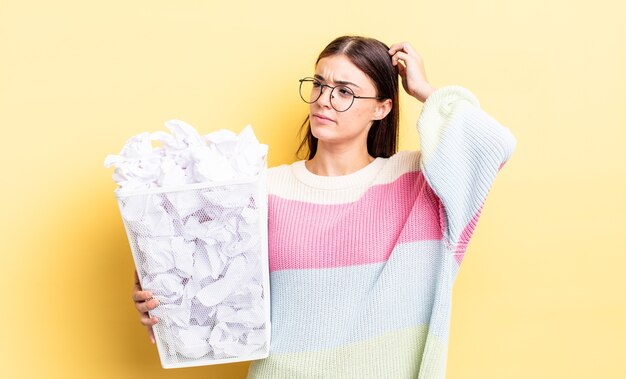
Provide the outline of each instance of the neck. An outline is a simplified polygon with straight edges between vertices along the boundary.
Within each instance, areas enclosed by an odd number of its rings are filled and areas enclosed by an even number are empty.
[[[305,163],[306,167],[311,173],[322,176],[340,176],[353,173],[361,169],[371,163],[374,159],[367,151],[367,147],[362,145],[349,147],[335,146],[327,146],[319,140],[315,157]]]

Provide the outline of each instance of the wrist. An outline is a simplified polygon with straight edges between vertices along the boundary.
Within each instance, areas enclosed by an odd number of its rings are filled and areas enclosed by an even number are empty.
[[[414,96],[415,97],[421,102],[424,103],[431,94],[437,90],[437,88],[427,83],[418,90],[416,92]]]

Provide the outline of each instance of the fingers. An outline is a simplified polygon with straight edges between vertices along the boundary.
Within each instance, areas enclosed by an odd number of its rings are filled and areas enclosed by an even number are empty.
[[[157,324],[158,322],[158,318],[156,317],[150,317],[148,313],[147,312],[141,314],[140,321],[141,324],[147,327],[152,327],[152,326]]]
[[[153,295],[151,291],[142,291],[136,287],[135,286],[135,290],[133,292],[133,300],[136,302],[145,301],[150,299],[154,296]]]
[[[135,304],[136,309],[141,313],[143,313],[147,312],[156,308],[160,303],[157,299],[149,299],[151,300],[143,301],[136,301]]]
[[[416,53],[413,54],[402,51],[398,51],[391,56],[393,65],[397,65],[397,61],[401,61],[406,64],[404,65],[414,64],[418,66],[419,66],[423,65],[421,57]]]
[[[150,317],[148,311],[156,308],[159,304],[158,299],[154,299],[151,291],[143,291],[140,282],[136,269],[134,272],[134,279],[133,298],[136,308],[140,313],[140,321],[142,325],[146,326],[149,339],[153,345],[155,342],[155,337],[153,329],[153,325],[158,323],[158,317]]]
[[[402,61],[405,65],[406,66],[408,62],[411,58],[408,53],[402,52],[396,52],[392,57],[392,63],[394,66],[398,64],[398,62]]]
[[[148,335],[151,342],[153,345],[155,342],[155,337],[154,332],[152,326],[148,326],[147,328],[148,332]]]
[[[397,43],[392,45],[389,50],[389,54],[392,55],[399,51],[403,51],[411,55],[418,55],[410,43],[406,42],[400,42],[402,43]]]
[[[396,43],[392,45],[389,49],[389,54],[392,55],[396,53],[397,51],[404,50],[404,46],[403,48],[404,42],[400,42],[402,43]]]
[[[408,42],[403,42],[395,44],[389,49],[389,53],[392,57],[393,65],[397,65],[398,61],[404,61],[405,65],[411,60],[417,63],[421,62],[421,57],[413,48]]]
[[[397,67],[399,75],[402,77],[402,83],[405,90],[408,94],[416,98],[420,101],[424,102],[425,100],[434,89],[428,82],[425,71],[423,59],[413,48],[409,42],[401,42],[392,45],[388,51],[391,57],[393,65]]]
[[[155,308],[159,305],[159,299],[154,299],[151,291],[142,291],[140,286],[138,282],[136,272],[135,274],[136,282],[134,288],[132,297],[136,308],[140,313],[144,313]]]

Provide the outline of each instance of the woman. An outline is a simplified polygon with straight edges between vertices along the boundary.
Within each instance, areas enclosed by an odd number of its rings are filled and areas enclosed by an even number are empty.
[[[272,338],[269,358],[252,363],[248,378],[445,378],[452,286],[484,201],[496,174],[515,148],[515,140],[509,131],[481,110],[476,97],[463,87],[451,86],[437,89],[428,83],[421,58],[407,42],[388,47],[377,40],[360,37],[340,37],[329,44],[317,59],[314,76],[300,80],[301,97],[311,105],[306,136],[301,147],[308,146],[310,159],[269,169],[269,242],[272,313]],[[421,151],[396,152],[398,125],[398,75],[407,94],[425,103],[417,124],[421,142]],[[157,301],[136,285],[134,297],[142,322],[150,330],[157,320],[149,318],[147,311],[157,306]]]

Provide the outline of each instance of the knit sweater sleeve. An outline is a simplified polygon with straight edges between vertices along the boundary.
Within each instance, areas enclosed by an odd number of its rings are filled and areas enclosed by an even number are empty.
[[[426,180],[440,200],[443,207],[443,216],[441,221],[444,237],[452,250],[463,253],[476,225],[483,204],[498,171],[511,155],[516,145],[516,139],[509,131],[481,109],[478,100],[469,90],[459,86],[449,86],[438,89],[427,98],[417,123],[417,127],[421,143],[421,154],[419,164]]]

